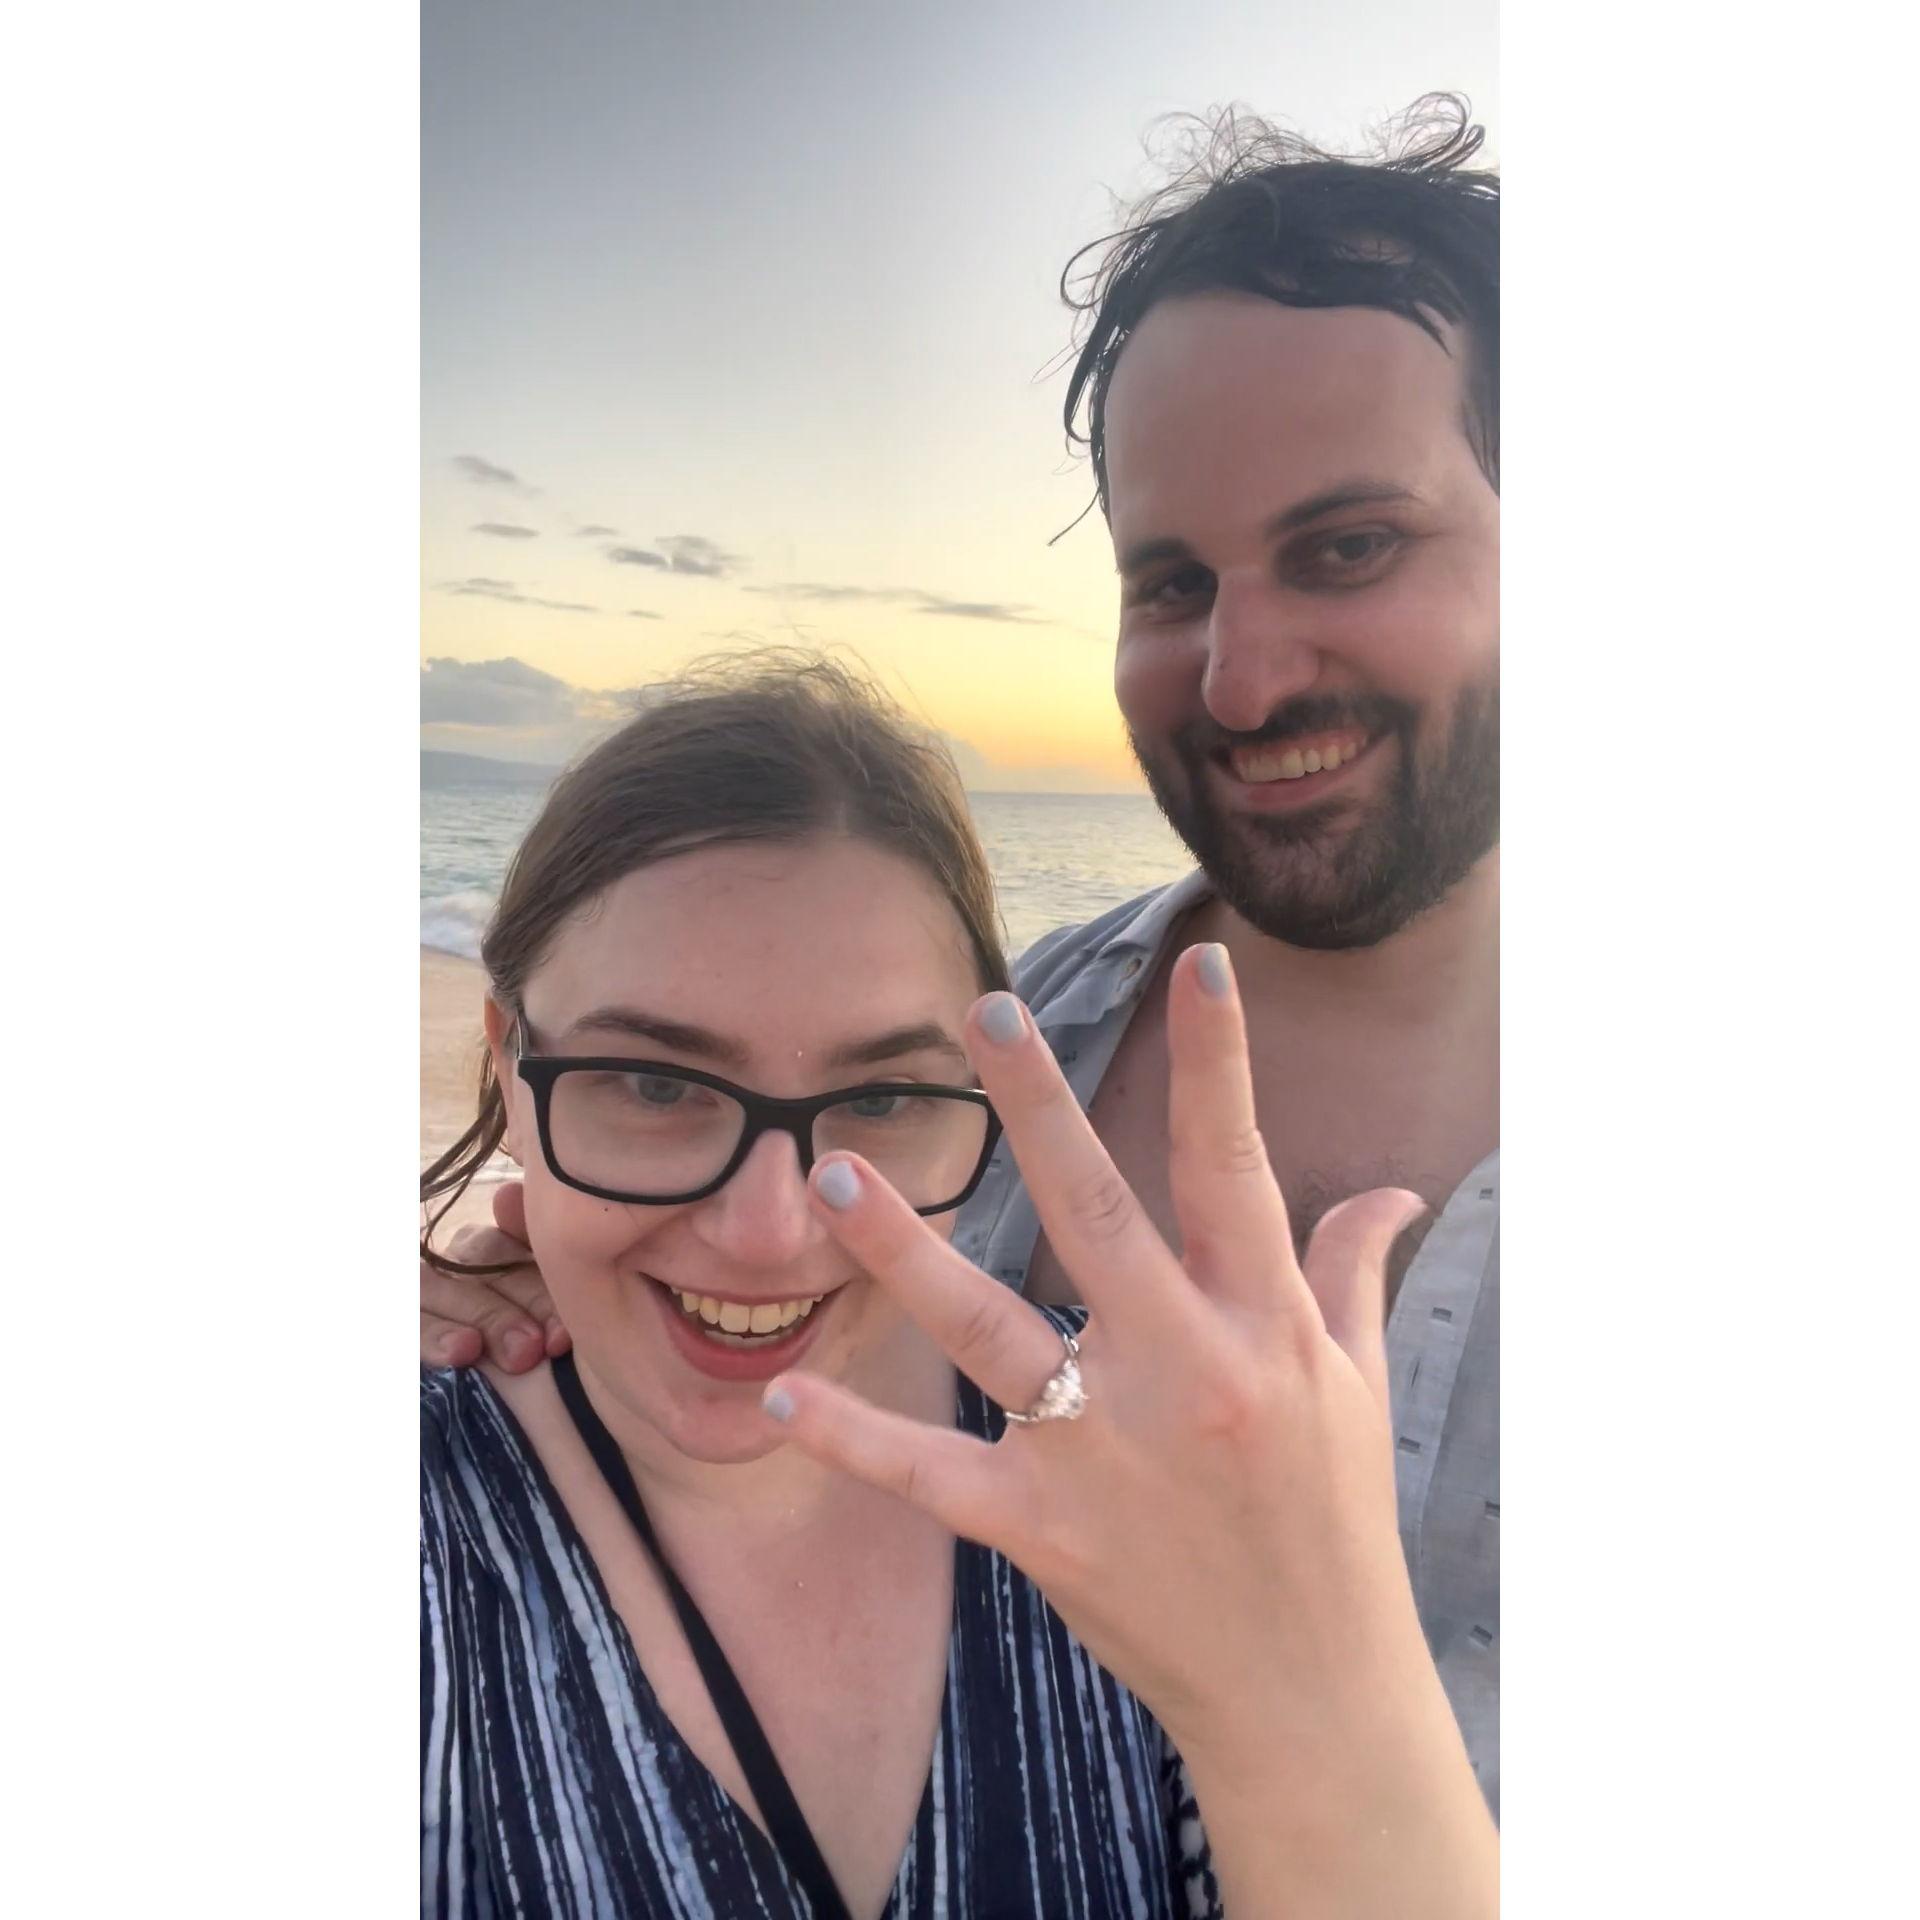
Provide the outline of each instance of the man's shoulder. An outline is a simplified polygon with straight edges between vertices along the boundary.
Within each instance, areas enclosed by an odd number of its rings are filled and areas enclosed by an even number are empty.
[[[1158,945],[1166,930],[1160,924],[1177,893],[1196,892],[1205,884],[1198,873],[1145,891],[1090,920],[1051,930],[1029,946],[1014,965],[1014,990],[1037,1014],[1071,987],[1088,965],[1102,956],[1116,941],[1126,938],[1144,948]]]

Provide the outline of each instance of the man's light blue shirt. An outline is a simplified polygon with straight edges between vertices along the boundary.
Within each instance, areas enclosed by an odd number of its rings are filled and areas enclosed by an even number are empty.
[[[1499,1544],[1498,1407],[1498,1243],[1499,1159],[1497,1148],[1462,1182],[1427,1235],[1392,1307],[1387,1337],[1401,1532],[1423,1626],[1489,1803],[1498,1814]],[[1167,948],[1192,911],[1213,894],[1211,882],[1199,871],[1082,924],[1045,935],[1015,967],[1015,984],[1083,1107],[1088,1107]],[[956,1226],[953,1243],[988,1274],[1023,1290],[1040,1234],[1037,1216],[1004,1142]]]

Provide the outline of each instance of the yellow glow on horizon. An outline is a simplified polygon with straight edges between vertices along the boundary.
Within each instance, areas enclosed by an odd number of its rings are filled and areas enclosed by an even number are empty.
[[[857,657],[913,712],[991,763],[985,781],[1015,776],[1022,784],[1142,789],[1113,700],[1111,640],[1112,582],[1095,578],[1078,626],[949,616],[859,602],[780,607],[723,582],[671,582],[677,593],[654,590],[663,617],[640,621],[621,611],[579,614],[473,596],[425,592],[422,604],[422,655],[473,662],[510,657],[583,689],[615,692],[672,672],[701,655],[759,644],[798,644]],[[668,602],[693,601],[697,626]]]

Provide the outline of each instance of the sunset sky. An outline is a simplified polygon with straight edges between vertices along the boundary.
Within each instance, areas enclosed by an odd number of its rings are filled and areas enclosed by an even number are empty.
[[[1109,687],[1116,583],[1098,512],[1050,547],[1091,498],[1090,470],[1065,450],[1060,420],[1069,319],[1056,288],[1066,258],[1157,177],[1140,145],[1159,115],[1236,101],[1341,144],[1430,88],[1466,91],[1498,154],[1493,0],[1440,9],[1398,0],[1272,4],[911,5],[867,0],[720,0],[676,8],[589,0],[427,0],[423,15],[422,744],[546,763],[565,759],[617,712],[617,693],[714,647],[780,640],[851,646],[954,740],[970,784],[983,789],[1136,788]]]

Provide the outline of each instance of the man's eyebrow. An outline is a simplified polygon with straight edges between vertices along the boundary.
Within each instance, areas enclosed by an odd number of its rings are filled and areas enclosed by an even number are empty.
[[[671,1021],[631,1008],[612,1006],[593,1010],[572,1022],[558,1038],[563,1044],[586,1032],[611,1032],[654,1043],[665,1048],[737,1067],[747,1061],[747,1049],[740,1043],[694,1025]]]
[[[1267,522],[1263,531],[1266,537],[1272,538],[1330,514],[1360,505],[1417,503],[1419,497],[1408,489],[1386,482],[1356,480],[1322,492],[1287,509]]]
[[[936,1022],[925,1022],[902,1027],[833,1049],[826,1057],[825,1064],[832,1068],[870,1065],[922,1052],[937,1051],[950,1053],[964,1062],[965,1055],[957,1040]]]
[[[1357,480],[1333,487],[1293,505],[1270,519],[1262,529],[1263,538],[1272,539],[1330,514],[1360,505],[1417,504],[1420,497],[1409,489],[1388,482]],[[1193,550],[1186,540],[1171,535],[1138,541],[1121,552],[1117,571],[1124,576],[1165,561],[1193,559]]]
[[[1123,577],[1164,561],[1192,559],[1193,555],[1189,544],[1178,537],[1157,537],[1138,542],[1124,550],[1118,558],[1117,570]]]

